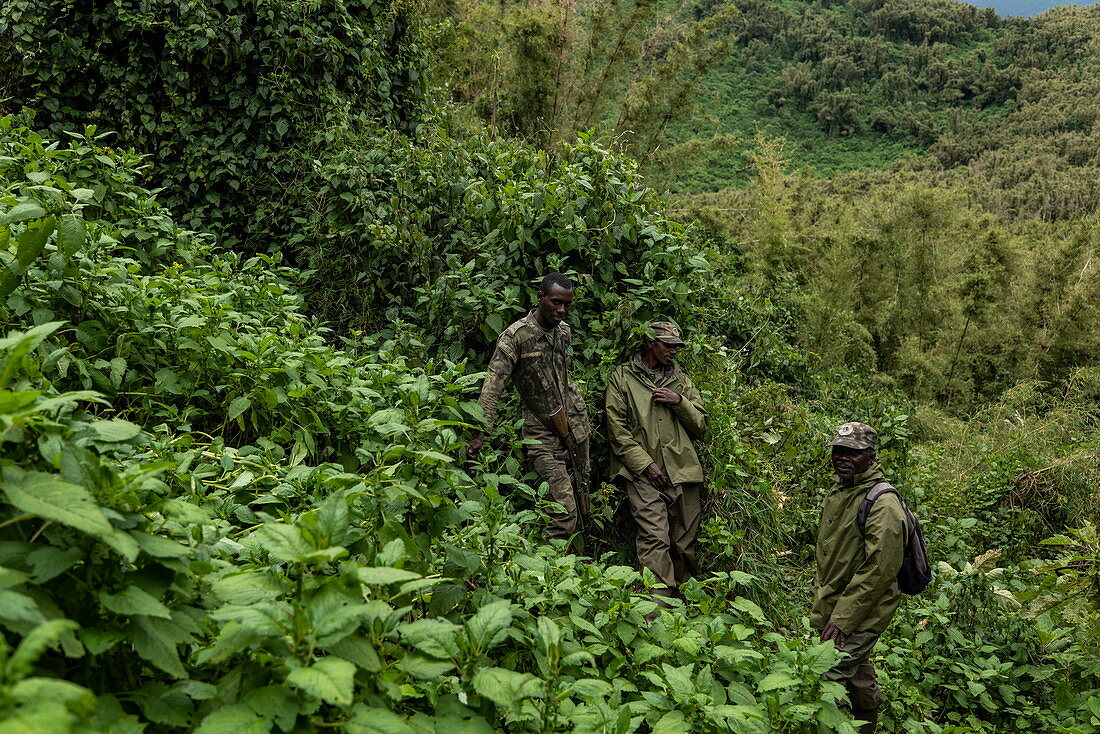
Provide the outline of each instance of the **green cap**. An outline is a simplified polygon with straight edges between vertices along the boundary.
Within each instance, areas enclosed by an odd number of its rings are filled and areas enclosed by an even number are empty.
[[[841,446],[859,450],[876,449],[878,442],[878,434],[871,426],[858,422],[848,422],[837,427],[833,439],[826,446]]]
[[[667,321],[657,321],[649,323],[649,328],[653,331],[656,339],[670,345],[681,346],[685,344],[681,338],[680,331],[676,325]]]

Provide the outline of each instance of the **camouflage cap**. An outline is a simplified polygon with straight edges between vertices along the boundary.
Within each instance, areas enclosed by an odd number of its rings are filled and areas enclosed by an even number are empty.
[[[878,434],[871,426],[858,422],[848,422],[837,427],[833,438],[826,446],[841,446],[859,450],[872,449],[877,448],[878,440]]]
[[[670,345],[681,346],[685,344],[681,338],[680,331],[676,325],[667,321],[657,321],[649,323],[649,328],[653,331],[656,339]]]

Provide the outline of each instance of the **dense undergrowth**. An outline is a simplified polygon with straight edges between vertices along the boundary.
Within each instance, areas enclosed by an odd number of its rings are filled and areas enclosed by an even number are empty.
[[[715,411],[731,419],[707,444],[714,474],[706,544],[713,571],[686,589],[684,606],[647,628],[646,580],[629,567],[592,563],[530,541],[542,509],[509,441],[468,474],[453,459],[476,410],[469,399],[480,375],[466,362],[431,356],[412,331],[349,339],[335,349],[296,293],[296,274],[265,255],[248,259],[218,249],[205,237],[181,229],[134,181],[138,158],[105,150],[92,135],[59,147],[4,117],[4,230],[19,254],[9,265],[4,364],[4,623],[11,648],[4,679],[6,726],[20,731],[166,729],[288,731],[337,724],[353,731],[559,730],[634,731],[644,720],[657,731],[852,731],[834,702],[841,691],[819,677],[836,655],[804,634],[799,601],[806,578],[776,556],[788,548],[805,558],[815,503],[824,483],[818,443],[830,422],[855,410],[879,423],[902,472],[909,437],[906,417],[859,389],[831,394],[807,381],[817,404],[793,403],[784,386],[764,380],[769,366],[707,374],[729,361],[697,355]],[[998,701],[1010,700],[1028,726],[1057,718],[1064,731],[1088,731],[1089,641],[1053,616],[1003,616],[974,593],[1039,595],[1038,577],[1021,571],[1003,588],[974,573],[943,581],[902,619],[939,641],[917,668],[900,641],[887,649],[886,676],[901,694],[894,716],[905,729],[963,731],[911,718],[914,705],[946,725],[954,719],[1007,723]],[[940,556],[964,564],[973,530],[947,518],[932,531]],[[961,603],[999,640],[1025,640],[1014,656],[954,629]],[[963,690],[953,670],[961,665],[976,682]],[[989,679],[997,700],[976,692]]]
[[[107,152],[90,136],[58,148],[4,117],[5,227],[23,256],[7,266],[18,277],[4,313],[10,328],[4,356],[4,568],[3,624],[19,644],[5,668],[5,726],[14,731],[195,727],[198,731],[301,730],[336,723],[353,731],[480,730],[505,723],[514,730],[632,731],[643,718],[669,730],[733,726],[742,731],[794,730],[811,719],[846,731],[834,689],[818,677],[835,656],[829,648],[785,637],[739,589],[755,582],[747,574],[716,574],[691,587],[690,613],[646,627],[645,581],[631,568],[592,564],[527,539],[540,509],[515,510],[512,501],[534,495],[514,457],[499,453],[470,477],[452,459],[471,416],[470,388],[478,376],[459,363],[427,360],[407,339],[349,341],[343,349],[330,347],[294,292],[293,274],[265,257],[247,259],[214,249],[206,238],[179,229],[133,180],[135,161]],[[79,221],[79,239],[47,237],[66,228]]]
[[[732,221],[701,212],[694,228],[675,223],[629,161],[592,136],[546,150],[462,129],[419,96],[425,49],[404,5],[260,2],[242,18],[228,0],[188,6],[198,28],[237,27],[211,44],[257,41],[245,80],[271,119],[228,159],[202,153],[223,130],[180,139],[183,118],[210,121],[250,112],[195,88],[218,53],[191,67],[194,40],[146,4],[140,17],[104,11],[92,20],[129,41],[105,47],[93,83],[57,89],[43,83],[90,59],[81,45],[36,44],[49,2],[12,3],[0,29],[37,60],[17,80],[36,113],[0,116],[0,722],[5,731],[392,732],[854,732],[838,687],[821,678],[837,654],[806,627],[816,509],[829,481],[821,444],[834,424],[858,417],[881,429],[886,468],[924,519],[939,574],[927,593],[905,602],[876,659],[889,702],[883,728],[909,732],[1100,732],[1100,542],[1096,534],[1096,381],[1091,358],[1088,229],[990,219],[917,180],[880,190],[857,178],[821,186],[790,174],[762,141],[751,186],[730,201],[751,215]],[[512,411],[477,465],[459,464],[490,339],[529,305],[532,279],[553,267],[575,273],[581,285],[574,321],[579,371],[597,428],[603,375],[635,344],[639,322],[666,315],[686,326],[693,346],[683,357],[714,416],[703,449],[709,476],[702,576],[685,587],[683,603],[648,626],[650,576],[632,569],[622,496],[598,481],[588,559],[536,541],[546,507],[523,462]],[[194,94],[185,109],[164,95],[127,103],[142,79],[128,77],[160,40],[186,39],[163,78]],[[310,53],[279,66],[285,31],[310,49],[348,35],[363,39],[369,58],[341,58],[351,79],[315,78]],[[198,161],[247,184],[243,197],[194,184],[188,167]],[[158,122],[109,134],[83,123],[115,119],[122,108]],[[953,232],[983,244],[990,267],[971,268]],[[1045,266],[1026,245],[1032,235],[1059,241],[1058,257]],[[880,254],[874,273],[845,267]],[[923,292],[888,287],[911,280],[929,284]],[[16,54],[0,52],[0,69],[14,69]],[[931,241],[943,257],[915,259]],[[856,297],[873,286],[878,306]]]

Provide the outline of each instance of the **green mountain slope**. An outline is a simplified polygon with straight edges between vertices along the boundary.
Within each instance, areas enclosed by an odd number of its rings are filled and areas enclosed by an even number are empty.
[[[737,40],[730,56],[708,74],[699,114],[670,127],[670,138],[679,141],[730,132],[743,142],[723,162],[710,155],[667,183],[675,190],[711,190],[744,182],[744,151],[759,132],[788,139],[792,161],[826,176],[863,168],[883,168],[904,156],[924,154],[960,116],[980,118],[1003,115],[1014,98],[1016,70],[1000,50],[1005,39],[1019,32],[1019,26],[1003,22],[994,14],[953,2],[909,3],[895,0],[830,3],[736,2],[741,12],[731,31]]]

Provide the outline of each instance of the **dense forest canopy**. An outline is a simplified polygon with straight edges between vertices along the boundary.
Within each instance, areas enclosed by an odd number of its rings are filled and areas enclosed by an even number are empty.
[[[817,508],[830,483],[822,445],[839,422],[865,420],[881,432],[883,465],[923,522],[937,573],[930,589],[906,601],[877,648],[886,732],[1100,732],[1100,439],[1100,345],[1091,326],[1097,316],[1100,10],[1059,7],[1028,21],[945,0],[524,1],[288,0],[9,1],[0,8],[0,724],[5,732],[753,732],[856,732],[842,687],[821,677],[840,655],[807,629]],[[706,400],[712,427],[700,445],[708,476],[700,574],[652,625],[654,576],[635,567],[623,494],[608,482],[600,400],[610,370],[639,344],[642,323],[674,319],[690,342],[679,358]],[[461,461],[489,346],[503,326],[530,307],[536,278],[553,269],[576,277],[575,366],[596,429],[590,541],[582,557],[539,541],[548,508],[524,458],[513,397],[479,462]]]

